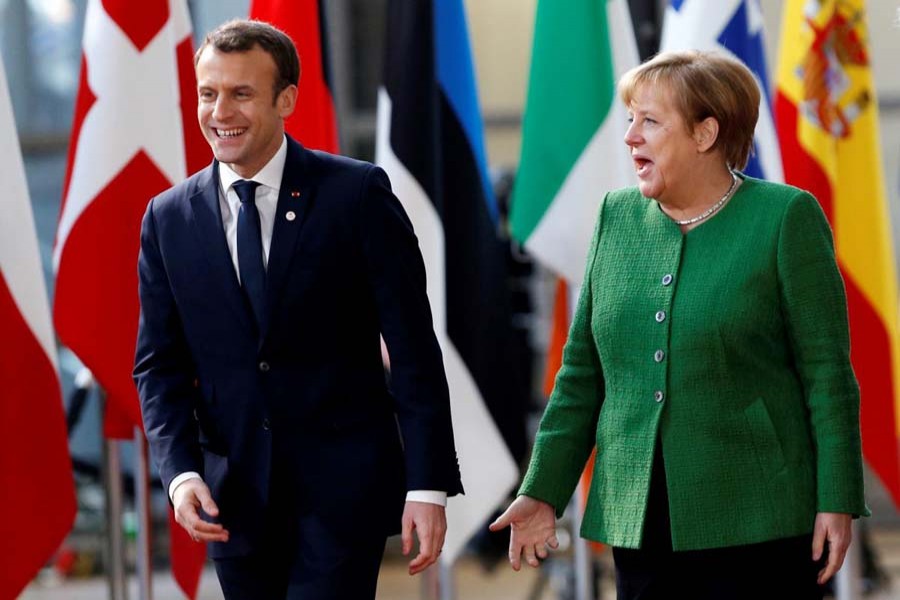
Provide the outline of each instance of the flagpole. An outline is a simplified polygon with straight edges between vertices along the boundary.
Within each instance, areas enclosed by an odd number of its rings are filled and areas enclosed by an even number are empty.
[[[353,118],[353,108],[351,100],[353,98],[354,86],[352,75],[352,19],[348,0],[333,0],[322,4],[328,21],[328,49],[331,53],[331,70],[334,87],[332,91],[337,123],[339,124],[338,133],[341,148],[349,148],[360,135],[359,128]]]
[[[858,600],[862,597],[861,590],[861,541],[857,521],[852,522],[852,538],[856,542],[850,544],[842,567],[835,577],[835,600]]]
[[[110,600],[127,600],[127,591],[125,571],[122,521],[123,509],[121,473],[121,468],[118,443],[114,440],[104,438],[103,447],[104,478],[106,497],[107,536],[108,577]],[[105,391],[98,386],[98,393],[101,415],[105,413],[106,397]]]
[[[439,588],[439,577],[438,568],[430,567],[421,574],[421,593],[420,598],[423,600],[438,600]]]
[[[585,508],[585,503],[579,486],[569,507],[572,512],[572,534],[574,549],[575,589],[575,600],[591,600],[590,552],[587,541],[580,536],[580,532]]]
[[[455,582],[454,576],[455,572],[454,566],[456,561],[448,561],[438,560],[439,569],[438,578],[439,596],[440,600],[455,600],[456,597]]]
[[[138,523],[137,532],[137,561],[136,568],[138,580],[138,596],[140,600],[152,600],[152,568],[151,564],[152,548],[152,524],[150,510],[150,495],[148,459],[148,447],[142,428],[134,427],[134,438],[136,462],[135,475],[135,494]]]
[[[455,600],[456,596],[454,570],[455,561],[452,562],[441,559],[434,565],[425,570],[421,575],[421,596],[422,600]]]

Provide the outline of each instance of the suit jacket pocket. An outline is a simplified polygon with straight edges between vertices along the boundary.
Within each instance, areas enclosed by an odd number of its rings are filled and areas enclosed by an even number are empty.
[[[341,414],[332,416],[326,420],[326,430],[338,434],[351,434],[363,430],[380,430],[386,428],[396,429],[396,421],[393,413],[385,410],[363,410],[356,408],[352,410],[344,410]]]
[[[199,441],[201,448],[213,454],[217,454],[224,457],[228,451],[228,446],[222,433],[222,427],[220,411],[218,407],[215,388],[211,382],[204,381],[199,384],[201,398],[195,409],[195,414],[199,428]]]
[[[215,388],[212,382],[204,380],[199,383],[199,387],[203,401],[208,405],[215,405],[216,401],[215,392]]]
[[[744,409],[744,413],[753,444],[757,459],[765,477],[770,478],[776,475],[786,467],[784,453],[776,429],[764,400],[761,396],[759,397]]]
[[[229,468],[228,457],[203,449],[203,478],[205,482],[210,489],[211,494],[216,503],[219,504],[221,510],[222,497],[228,474]]]

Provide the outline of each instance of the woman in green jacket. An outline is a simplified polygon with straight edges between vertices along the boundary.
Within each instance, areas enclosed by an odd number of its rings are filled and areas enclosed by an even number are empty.
[[[619,598],[822,598],[822,584],[839,569],[851,539],[851,517],[869,514],[863,495],[858,386],[850,364],[846,296],[835,259],[831,230],[815,198],[802,190],[741,175],[751,150],[761,94],[752,75],[741,63],[719,54],[693,51],[662,54],[625,74],[618,87],[632,121],[625,138],[639,181],[638,187],[611,192],[602,200],[581,294],[554,389],[537,434],[532,459],[518,497],[491,529],[512,525],[510,561],[517,570],[522,559],[534,567],[556,543],[555,519],[564,509],[593,448],[597,454],[581,535],[613,546]]]

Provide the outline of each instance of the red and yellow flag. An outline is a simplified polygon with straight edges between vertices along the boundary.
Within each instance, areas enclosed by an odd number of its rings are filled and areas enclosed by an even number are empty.
[[[861,418],[863,450],[866,459],[895,501],[900,506],[900,462],[898,458],[898,377],[900,373],[900,341],[898,334],[898,293],[880,151],[877,106],[870,61],[864,0],[787,0],[783,13],[775,108],[786,182],[813,192],[821,204],[834,231],[838,261],[845,280],[849,306],[852,362],[861,388]]]

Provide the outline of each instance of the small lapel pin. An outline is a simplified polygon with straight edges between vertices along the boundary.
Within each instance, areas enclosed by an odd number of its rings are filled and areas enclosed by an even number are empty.
[[[298,191],[292,191],[291,193],[291,197],[296,198],[300,196],[300,192]]]
[[[294,221],[296,218],[296,213],[292,211],[288,211],[285,216],[288,221]]]

